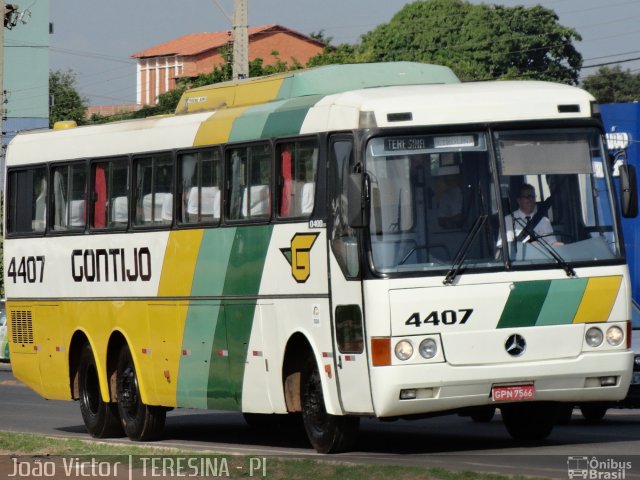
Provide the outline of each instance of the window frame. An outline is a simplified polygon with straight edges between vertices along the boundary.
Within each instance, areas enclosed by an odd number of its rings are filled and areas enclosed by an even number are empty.
[[[137,153],[130,155],[130,173],[129,180],[130,184],[129,193],[129,228],[135,230],[146,230],[171,229],[175,222],[175,197],[176,183],[175,179],[176,165],[176,159],[175,150],[161,150],[151,152]],[[142,161],[150,158],[152,163],[151,192],[145,195],[153,195],[152,209],[153,219],[149,224],[142,223],[138,223],[137,218],[137,212],[139,196],[137,183],[138,179],[137,162]],[[167,193],[171,194],[171,218],[167,223],[156,222],[155,216],[156,196],[157,193]],[[171,171],[169,175],[169,192],[158,192],[154,189],[157,187],[156,162],[166,156],[169,158]],[[144,195],[142,201],[144,203]]]
[[[50,209],[51,213],[48,220],[48,233],[52,235],[71,235],[84,234],[89,228],[91,211],[89,211],[91,194],[90,193],[90,185],[91,181],[90,174],[90,161],[87,159],[81,159],[67,162],[53,163],[49,164],[49,177],[51,188],[53,189],[55,170],[61,168],[68,168],[77,166],[81,166],[84,170],[85,180],[84,207],[85,211],[85,221],[83,227],[60,229],[56,229],[54,224],[55,220],[55,197],[50,191],[48,200],[51,208]]]
[[[224,155],[223,159],[224,163],[224,190],[223,194],[224,218],[224,223],[229,225],[248,224],[267,224],[271,222],[273,217],[273,208],[274,202],[273,198],[274,184],[274,146],[272,141],[256,141],[231,144],[224,145]],[[239,218],[232,218],[230,214],[230,210],[232,202],[231,190],[232,188],[231,183],[232,179],[231,170],[231,155],[234,150],[243,149],[247,152],[253,147],[265,146],[269,148],[269,183],[267,184],[269,191],[267,196],[268,206],[267,214],[263,216],[257,215],[240,216]],[[266,184],[251,184],[252,163],[251,160],[247,155],[247,161],[246,184],[243,188],[262,185]],[[244,193],[240,198],[240,214],[242,214],[243,208],[242,202],[244,198]],[[251,193],[249,190],[248,201],[251,202]],[[247,209],[250,214],[250,205]]]
[[[125,232],[130,228],[131,222],[131,157],[128,155],[112,156],[108,157],[92,158],[89,163],[89,202],[88,231],[94,233],[99,233],[104,232],[108,233]],[[97,201],[95,183],[95,175],[94,170],[96,165],[108,163],[120,163],[124,163],[127,168],[126,196],[124,196],[127,200],[127,209],[126,207],[127,220],[123,226],[109,225],[108,218],[111,213],[111,209],[107,208],[105,212],[105,227],[95,227],[95,204]],[[112,185],[106,178],[105,180],[107,185]],[[110,200],[117,197],[111,197]]]
[[[176,195],[174,219],[175,225],[179,228],[191,228],[214,227],[221,225],[224,217],[225,178],[224,151],[222,145],[209,145],[194,148],[177,150],[175,154],[174,165],[174,170],[176,173],[176,178],[174,188]],[[220,193],[219,206],[219,214],[218,218],[214,218],[210,221],[197,220],[193,222],[183,221],[183,213],[184,203],[176,200],[181,200],[184,193],[184,185],[182,179],[182,156],[191,154],[196,155],[206,151],[217,152],[219,156],[218,160],[219,164],[219,177],[217,183]],[[200,184],[195,186],[202,189],[202,177],[200,167],[202,164],[200,157],[196,158],[197,180]],[[200,216],[202,211],[200,207]]]
[[[49,203],[50,173],[49,164],[41,162],[22,166],[11,167],[6,170],[6,188],[4,201],[5,203],[5,210],[4,215],[7,217],[4,222],[6,226],[5,236],[8,238],[33,237],[44,237],[48,231],[49,220],[48,222],[49,213],[51,209]],[[18,208],[17,202],[11,202],[18,198],[14,195],[13,187],[10,183],[10,178],[15,174],[19,174],[20,172],[35,171],[41,168],[45,170],[45,178],[47,182],[47,196],[45,199],[45,207],[46,211],[44,221],[44,228],[41,230],[21,231],[9,231],[10,223],[10,218],[16,219],[21,214],[16,210],[11,217],[10,207]],[[33,214],[30,214],[31,220],[33,222]]]
[[[310,136],[283,138],[279,138],[274,142],[273,151],[274,177],[273,206],[273,218],[279,222],[297,222],[310,219],[316,214],[318,207],[318,203],[316,200],[319,187],[319,178],[321,151],[321,142],[317,135]],[[314,143],[317,158],[315,168],[312,172],[314,177],[312,182],[314,186],[313,201],[313,206],[311,211],[305,214],[297,215],[281,215],[282,195],[281,195],[283,187],[282,163],[280,160],[281,149],[284,144],[295,144]]]

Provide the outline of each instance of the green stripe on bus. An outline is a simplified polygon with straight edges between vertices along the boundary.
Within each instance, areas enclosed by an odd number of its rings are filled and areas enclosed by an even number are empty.
[[[189,307],[183,336],[182,353],[177,389],[177,405],[181,407],[200,408],[207,408],[208,384],[215,333],[219,318],[220,304],[209,302],[193,301]]]
[[[228,140],[230,142],[256,140],[256,132],[262,132],[269,116],[279,106],[284,102],[271,102],[266,104],[249,107],[234,121]]]
[[[224,286],[223,295],[228,296],[244,295],[249,296],[258,294],[264,266],[273,228],[270,224],[269,225],[236,228],[235,236],[229,259]]]
[[[182,346],[183,352],[180,363],[177,396],[177,405],[183,407],[197,407],[208,408],[208,397],[229,397],[228,366],[228,358],[223,355],[227,348],[223,309],[220,302],[204,302],[194,301],[190,305],[185,324]],[[236,228],[215,228],[205,230],[202,239],[194,271],[191,293],[191,297],[206,296],[221,296],[224,288],[225,275],[234,241]],[[210,392],[209,387],[212,382],[218,390]],[[216,381],[211,382],[212,376]]]
[[[257,301],[253,299],[240,300],[223,300],[223,306],[220,310],[211,355],[207,393],[207,407],[211,409],[240,409],[241,405],[243,377],[247,353]],[[217,271],[225,277],[222,293],[223,297],[234,296],[256,296],[259,292],[264,266],[273,228],[269,225],[236,228],[232,246],[229,253],[226,269]],[[216,275],[214,270],[211,275]]]
[[[539,281],[515,282],[511,291],[500,319],[497,328],[529,327],[535,325],[551,284],[551,280]]]
[[[221,307],[219,312],[210,361],[210,368],[207,380],[207,398],[206,400],[208,409],[234,410],[239,409],[234,397],[234,391],[230,383],[229,370],[229,352],[227,338],[228,338],[227,331],[225,307]]]
[[[552,280],[548,293],[539,315],[536,325],[549,325],[570,324],[572,323],[582,299],[588,282],[586,277],[581,279],[572,279]]]
[[[269,115],[264,127],[261,137],[266,138],[297,135],[299,133],[305,118],[309,110],[313,106],[325,96],[322,95],[311,96],[296,98],[286,102]]]
[[[231,253],[234,243],[236,235],[236,228],[214,228],[205,230],[202,240],[195,270],[191,294],[192,297],[205,296],[221,296],[223,293],[225,279]]]

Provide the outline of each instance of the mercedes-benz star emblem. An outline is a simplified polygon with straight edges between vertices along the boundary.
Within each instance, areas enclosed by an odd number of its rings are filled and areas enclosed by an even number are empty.
[[[513,334],[508,337],[505,343],[505,349],[507,353],[511,355],[516,357],[522,355],[526,349],[526,342],[523,336],[517,334]]]

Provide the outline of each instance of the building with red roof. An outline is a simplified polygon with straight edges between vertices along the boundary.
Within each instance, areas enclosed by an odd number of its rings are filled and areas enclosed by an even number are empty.
[[[131,55],[137,60],[137,104],[155,104],[159,95],[175,88],[177,79],[182,78],[193,78],[200,74],[210,73],[215,66],[220,66],[226,61],[221,54],[221,48],[229,45],[231,39],[230,32],[214,32],[189,34],[157,45]],[[261,57],[265,65],[273,65],[279,60],[292,65],[296,62],[304,65],[312,57],[322,52],[325,46],[324,42],[279,25],[269,25],[248,28],[249,52],[249,62]]]

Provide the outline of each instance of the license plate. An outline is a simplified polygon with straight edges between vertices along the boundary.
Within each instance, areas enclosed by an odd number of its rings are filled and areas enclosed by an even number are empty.
[[[633,379],[632,384],[640,384],[640,372],[633,372]]]
[[[496,386],[492,387],[492,397],[494,402],[517,401],[525,401],[534,399],[535,393],[535,388],[533,384],[528,384],[526,385]]]

